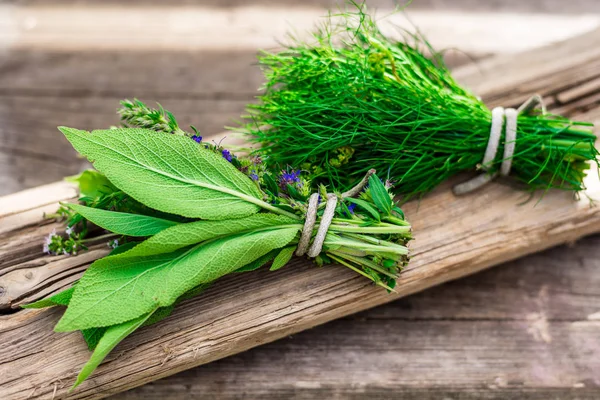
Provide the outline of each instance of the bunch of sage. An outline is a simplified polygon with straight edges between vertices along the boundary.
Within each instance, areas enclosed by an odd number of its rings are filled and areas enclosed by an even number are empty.
[[[397,275],[408,261],[407,243],[411,237],[410,228],[388,188],[371,170],[355,190],[345,193],[328,193],[323,185],[311,194],[298,171],[284,171],[278,182],[263,171],[260,181],[233,166],[231,155],[187,136],[139,128],[121,128],[89,132],[63,127],[61,131],[79,153],[88,158],[99,172],[88,172],[77,179],[87,191],[111,191],[130,204],[129,212],[115,211],[107,205],[92,207],[76,204],[63,204],[78,216],[128,241],[106,257],[95,261],[73,287],[52,297],[27,306],[31,309],[59,305],[68,307],[55,329],[59,332],[81,331],[93,354],[79,375],[73,387],[85,380],[120,341],[140,327],[158,322],[170,314],[177,303],[200,293],[211,283],[227,274],[254,270],[272,261],[270,270],[276,270],[287,264],[295,252],[300,255],[310,246],[308,254],[317,265],[337,262],[361,274],[388,290],[393,290]]]

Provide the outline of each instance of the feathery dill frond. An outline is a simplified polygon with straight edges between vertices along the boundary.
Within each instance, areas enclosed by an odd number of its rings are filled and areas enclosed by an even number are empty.
[[[482,101],[455,81],[440,54],[435,52],[422,36],[406,34],[406,41],[398,42],[386,37],[367,13],[364,5],[353,4],[357,9],[332,16],[315,34],[310,41],[295,41],[281,52],[262,52],[259,58],[266,80],[258,103],[249,105],[245,125],[240,130],[248,134],[250,140],[262,146],[255,151],[264,156],[266,161],[281,168],[287,165],[301,166],[312,173],[312,178],[339,188],[349,188],[371,168],[386,172],[397,182],[397,191],[409,197],[426,193],[448,178],[460,172],[479,169],[487,145],[491,124],[491,112]],[[584,189],[582,181],[590,160],[596,162],[598,154],[594,144],[596,138],[589,123],[575,122],[555,115],[536,113],[520,114],[511,175],[531,188],[558,188],[576,191]],[[501,165],[504,142],[491,169],[496,170]]]

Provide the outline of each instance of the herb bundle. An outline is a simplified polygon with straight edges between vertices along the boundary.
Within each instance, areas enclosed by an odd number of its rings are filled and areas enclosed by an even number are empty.
[[[143,125],[147,128],[119,128],[89,132],[65,127],[59,128],[78,152],[89,159],[97,170],[86,172],[77,178],[83,193],[82,204],[64,204],[61,213],[69,218],[68,239],[54,233],[44,248],[51,253],[74,251],[83,248],[82,240],[84,222],[90,222],[112,233],[115,239],[110,243],[115,248],[109,256],[95,261],[73,287],[52,297],[26,306],[31,309],[59,305],[68,307],[55,329],[59,332],[80,330],[93,354],[79,375],[74,387],[87,378],[118,343],[138,328],[155,323],[167,317],[178,303],[202,292],[214,281],[228,274],[254,270],[272,261],[271,271],[285,266],[295,253],[301,255],[309,247],[308,254],[318,266],[335,262],[353,270],[388,290],[393,290],[397,275],[408,261],[407,243],[411,237],[411,227],[395,204],[389,187],[370,171],[355,190],[345,193],[328,193],[323,185],[313,190],[298,170],[283,170],[278,176],[262,167],[256,158],[239,159],[218,145],[204,144],[197,133],[190,135],[179,128],[174,118],[161,109],[157,114],[139,102],[124,102],[123,117],[130,125]],[[167,118],[158,125],[149,123]]]
[[[311,172],[314,179],[341,187],[351,186],[370,168],[388,172],[406,197],[424,194],[446,179],[460,172],[482,169],[492,174],[500,169],[506,140],[501,145],[491,165],[481,165],[490,135],[492,115],[482,101],[457,83],[444,63],[442,55],[434,51],[425,39],[417,35],[406,35],[410,40],[397,42],[384,35],[362,5],[357,5],[357,11],[338,14],[339,24],[331,19],[306,42],[295,40],[281,52],[264,52],[258,57],[266,79],[258,104],[249,105],[245,124],[240,130],[261,146],[257,151],[273,166],[297,165]],[[582,181],[590,160],[597,163],[598,152],[594,146],[595,136],[589,123],[571,121],[565,118],[540,112],[527,112],[519,115],[511,175],[530,189],[555,188],[577,191],[584,189]]]

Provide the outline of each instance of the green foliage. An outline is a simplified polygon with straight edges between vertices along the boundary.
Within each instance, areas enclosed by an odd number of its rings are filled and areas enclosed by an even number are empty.
[[[71,287],[48,298],[24,305],[21,307],[26,308],[36,309],[56,306],[67,306],[71,299],[72,295],[74,291],[74,287]]]
[[[89,207],[77,204],[66,204],[66,206],[75,211],[91,222],[105,229],[117,234],[135,237],[141,237],[154,235],[168,228],[178,225],[177,223],[172,221],[149,216],[119,212],[109,211],[101,209]]]
[[[79,374],[76,381],[70,390],[72,390],[84,381],[97,367],[117,344],[138,328],[144,324],[144,322],[149,319],[155,310],[152,310],[146,314],[132,320],[116,325],[109,327],[104,333],[96,345],[92,355]]]
[[[284,228],[265,231],[252,232],[230,237],[170,253],[143,257],[127,257],[126,253],[97,260],[88,269],[77,285],[69,306],[56,327],[56,331],[70,331],[118,324],[143,315],[159,307],[170,306],[180,296],[190,289],[203,283],[209,283],[236,270],[275,249],[287,245],[296,235],[298,228]]]
[[[77,379],[76,386],[87,377],[119,342],[137,328],[159,322],[171,314],[176,304],[202,292],[214,281],[227,274],[254,270],[273,260],[271,270],[277,270],[287,264],[295,251],[308,207],[306,201],[312,191],[311,183],[300,170],[287,167],[278,173],[266,170],[259,157],[248,159],[236,157],[218,146],[204,145],[199,138],[168,134],[156,129],[117,129],[89,132],[60,128],[76,149],[89,158],[100,171],[83,175],[75,181],[87,190],[80,200],[84,205],[63,205],[64,215],[68,217],[67,239],[53,231],[46,244],[62,243],[63,248],[76,237],[82,247],[87,223],[91,222],[109,231],[108,238],[119,237],[111,242],[115,248],[110,255],[93,263],[73,288],[27,307],[63,305],[68,308],[55,328],[58,332],[80,330],[89,348],[95,351]],[[358,199],[340,199],[321,254],[314,261],[318,265],[337,261],[391,291],[397,275],[408,259],[406,244],[411,237],[410,227],[392,201],[386,187],[376,178]],[[351,156],[351,151],[345,150],[338,153],[339,163]],[[323,200],[327,197],[327,188],[321,184],[317,190]],[[318,218],[322,218],[325,202],[320,202],[317,212]],[[135,237],[148,237],[143,242],[136,241]],[[381,199],[387,195],[389,205]]]
[[[132,101],[127,99],[120,102],[121,106],[118,111],[122,122],[127,126],[143,128],[165,133],[181,135],[185,135],[184,131],[180,129],[174,116],[169,112],[165,110],[159,104],[159,109],[153,109],[137,99]]]
[[[136,246],[136,248],[128,252],[123,255],[128,257],[137,256],[146,256],[167,253],[195,244],[221,237],[225,237],[236,234],[286,225],[296,225],[297,229],[301,227],[296,220],[291,219],[287,217],[269,214],[256,214],[251,216],[234,220],[226,221],[204,221],[204,220],[181,224],[168,228]]]
[[[78,185],[81,196],[89,198],[96,198],[107,192],[114,192],[118,190],[104,175],[97,171],[93,170],[86,170],[78,175],[64,178],[66,181],[74,183]]]
[[[291,259],[296,249],[294,245],[293,247],[286,247],[282,249],[274,259],[271,268],[270,266],[270,271],[275,271],[281,268],[287,264]]]
[[[132,197],[150,207],[165,212],[173,213],[188,217],[218,220],[248,216],[257,212],[262,201],[260,191],[252,182],[242,175],[229,163],[215,154],[202,148],[188,138],[140,129],[117,129],[104,131],[98,130],[91,133],[70,128],[62,127],[60,129],[78,152],[87,157],[112,183]]]
[[[275,169],[291,165],[300,165],[313,174],[313,179],[343,189],[358,182],[370,168],[388,172],[399,188],[398,192],[408,197],[425,193],[458,172],[479,170],[489,138],[492,114],[482,101],[455,81],[442,59],[422,37],[405,34],[407,40],[398,42],[383,35],[363,6],[335,16],[316,32],[311,40],[304,42],[294,40],[282,52],[263,52],[259,58],[266,80],[259,103],[249,105],[245,125],[239,130],[263,147],[254,151],[264,156],[270,168]],[[598,152],[594,146],[596,138],[589,123],[576,122],[553,115],[534,112],[521,114],[518,119],[518,131],[511,175],[531,189],[550,187],[576,191],[584,188],[583,180],[589,160],[597,162]],[[502,162],[503,142],[491,170],[497,170]]]
[[[392,208],[392,200],[388,191],[383,184],[376,175],[372,175],[369,179],[369,192],[372,199],[378,209],[386,215],[390,215]]]

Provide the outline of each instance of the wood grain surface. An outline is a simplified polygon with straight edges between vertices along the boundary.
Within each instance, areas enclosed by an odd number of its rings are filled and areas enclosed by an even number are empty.
[[[123,393],[115,398],[387,398],[401,396],[408,399],[594,399],[599,397],[598,359],[599,333],[597,238],[588,238],[571,247],[562,247],[350,317]],[[118,98],[137,96],[149,101],[158,100],[178,115],[185,124],[202,122],[205,132],[219,132],[225,120],[237,117],[260,83],[253,52],[210,51],[201,53],[183,52],[70,52],[50,51],[34,47],[10,51],[0,61],[0,119],[9,126],[0,128],[0,194],[56,180],[81,168],[83,163],[55,133],[54,126],[64,124],[87,128],[117,123],[114,112]],[[544,51],[530,57],[504,57],[457,71],[457,75],[491,104],[516,104],[532,91],[541,91],[559,111],[591,121],[600,121],[595,46],[599,38],[590,35],[557,48],[558,52]],[[19,211],[0,217],[0,308],[7,310],[19,303],[60,289],[78,277],[89,260],[47,260],[39,257],[39,238],[58,225],[39,219],[40,213],[53,211],[56,200],[73,197],[73,190],[59,183],[10,200],[21,205]],[[25,363],[1,357],[16,348],[29,361],[36,359],[46,369],[62,367],[50,353],[58,349],[72,365],[71,379],[87,355],[78,338],[60,339],[48,351],[36,353],[35,345],[52,342],[59,336],[49,331],[59,315],[51,312],[28,320],[21,312],[0,318],[0,337],[12,330],[18,334],[0,345],[0,391],[30,382],[29,390],[14,390],[1,398],[62,398],[69,379],[56,374],[42,383],[24,373],[19,380],[15,368]],[[174,372],[191,345],[221,340],[246,348],[258,343],[243,343],[238,336],[219,331],[219,319],[233,314],[234,323],[243,310],[226,309],[224,313],[191,322],[205,324],[211,329],[198,325],[181,335],[172,334],[181,318],[194,319],[202,306],[217,307],[226,300],[218,292],[202,302],[184,305],[171,328],[163,327],[153,333],[144,331],[122,344],[106,367],[125,365],[119,371],[143,370],[134,357],[156,358],[158,345],[162,374]],[[553,0],[489,2],[425,0],[416,2],[416,8],[492,10],[564,13],[565,7]],[[281,314],[303,315],[291,305],[290,310],[274,310],[271,320],[261,319],[261,323],[286,323]],[[172,3],[209,5],[221,7],[240,6],[237,1],[176,1]],[[577,1],[569,3],[568,12],[594,11],[595,2]],[[301,277],[308,273],[314,279],[332,279],[319,270],[294,265]],[[234,297],[248,296],[240,282],[224,282],[217,291],[235,287]],[[49,204],[27,204],[29,199],[39,199],[43,192],[54,193]],[[13,4],[69,4],[73,1],[18,1]],[[304,300],[315,292],[315,282],[299,289]],[[126,376],[119,378],[116,391],[131,386]],[[111,384],[105,370],[93,385]],[[249,282],[250,287],[272,277],[259,274]],[[105,254],[104,243],[96,244],[93,257]],[[296,279],[291,271],[271,283]],[[88,387],[85,397],[106,395]],[[129,351],[138,344],[147,346],[140,354]],[[195,357],[206,357],[205,349],[194,348]],[[327,1],[312,0],[303,4],[323,6]],[[259,334],[264,325],[252,327],[249,334]],[[5,197],[0,200],[0,215],[8,204]],[[60,273],[28,274],[58,268]],[[284,301],[299,292],[292,286]],[[138,384],[150,378],[133,374]],[[351,278],[342,276],[328,287]],[[149,1],[135,0],[135,4],[153,4]],[[456,65],[469,60],[458,56]],[[318,318],[327,312],[317,307]],[[158,369],[149,362],[150,374]],[[145,68],[133,68],[136,61]],[[421,220],[422,209],[414,215]],[[77,0],[77,4],[95,3]]]
[[[348,314],[356,312],[458,277],[473,273],[481,269],[590,234],[600,229],[600,210],[589,206],[587,199],[575,201],[569,193],[549,192],[539,204],[534,200],[523,204],[528,195],[496,183],[469,197],[456,198],[444,187],[420,202],[407,204],[405,210],[411,217],[417,239],[412,247],[413,259],[406,272],[402,274],[396,294],[387,294],[350,272],[337,267],[316,269],[300,259],[295,260],[286,268],[276,273],[258,271],[242,280],[234,276],[221,280],[205,295],[184,304],[164,323],[138,332],[123,343],[93,377],[72,394],[72,398],[95,398],[118,392],[185,369],[221,358]],[[60,310],[27,310],[3,316],[0,334],[0,374],[3,378],[0,390],[6,396],[17,396],[34,391],[34,396],[48,395],[54,391],[64,396],[67,382],[71,380],[89,354],[77,334],[55,334],[50,330],[60,314]],[[53,277],[55,287],[74,276],[73,269],[56,267],[65,261],[37,255],[33,260],[43,266],[31,268],[30,260],[20,263],[21,246],[8,246],[2,258],[18,261],[5,263],[3,278],[23,273],[24,286],[48,269],[58,268],[61,272],[70,271],[68,278]],[[560,85],[546,87],[554,93],[560,88],[573,88],[577,83],[568,84],[564,70],[584,68],[594,60],[596,49],[589,58],[567,57],[571,47],[564,45],[565,60],[574,60],[572,65],[562,64],[550,73],[560,79]],[[32,231],[52,228],[45,222],[38,221],[5,233],[2,241],[28,241],[23,236],[33,239]],[[13,217],[23,211],[22,195],[4,197],[4,212]],[[588,196],[600,198],[600,183],[595,175],[589,181]],[[525,66],[543,59],[544,49],[522,57]],[[577,43],[598,40],[599,32],[577,39]],[[597,357],[599,349],[589,345],[589,357]],[[507,84],[505,91],[512,96],[515,88]],[[515,73],[515,84],[520,84],[520,75]],[[542,330],[539,334],[544,342],[547,338]],[[503,66],[502,62],[496,61],[489,64]],[[77,263],[78,256],[66,262]],[[45,198],[42,194],[28,197]],[[50,364],[53,368],[39,368]]]
[[[390,399],[431,400],[448,399],[457,400],[598,399],[600,389],[598,348],[600,323],[600,237],[595,236],[506,264],[349,317],[343,318],[267,345],[172,376],[114,396],[115,400],[201,399],[208,398],[233,399],[241,398],[270,399],[296,398],[307,399]]]

